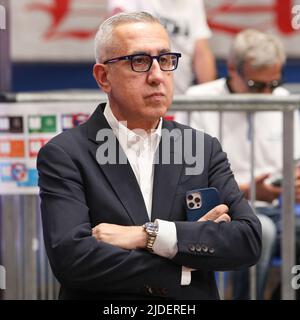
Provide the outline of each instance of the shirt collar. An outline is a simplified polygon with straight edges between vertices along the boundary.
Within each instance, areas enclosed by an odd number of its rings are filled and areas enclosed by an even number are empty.
[[[156,129],[152,129],[150,134],[145,131],[141,130],[131,130],[126,127],[124,122],[118,121],[112,111],[108,100],[103,114],[114,133],[118,138],[122,146],[126,140],[127,147],[131,147],[134,144],[140,141],[145,142],[150,140],[152,146],[155,150],[160,140],[162,128],[162,118],[160,118],[159,123]]]

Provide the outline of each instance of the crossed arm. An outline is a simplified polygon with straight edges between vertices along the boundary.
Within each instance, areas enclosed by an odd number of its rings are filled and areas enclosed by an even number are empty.
[[[273,200],[278,199],[282,192],[282,187],[273,186],[273,185],[266,182],[266,179],[269,178],[269,174],[263,174],[255,178],[256,195],[256,199],[261,201],[265,201],[271,203]],[[300,168],[297,168],[295,172],[295,183],[294,185],[295,189],[295,199],[296,203],[300,203]],[[244,193],[246,198],[250,198],[250,184],[246,183],[248,184],[242,184],[241,183],[240,188]]]
[[[105,223],[101,223],[96,226],[92,229],[92,234],[96,239],[120,248],[129,250],[136,249],[145,249],[147,241],[147,235],[142,226],[125,226]],[[230,222],[232,220],[228,214],[228,207],[223,204],[216,207],[210,211],[205,215],[198,220],[198,222],[209,221],[209,220],[218,223],[222,221],[226,222]]]

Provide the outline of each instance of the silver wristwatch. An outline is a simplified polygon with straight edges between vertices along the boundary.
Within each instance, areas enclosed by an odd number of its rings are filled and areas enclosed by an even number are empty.
[[[143,226],[143,227],[146,232],[148,237],[147,238],[147,246],[146,244],[147,249],[151,252],[153,251],[153,246],[157,236],[158,232],[158,224],[154,222],[146,222]]]

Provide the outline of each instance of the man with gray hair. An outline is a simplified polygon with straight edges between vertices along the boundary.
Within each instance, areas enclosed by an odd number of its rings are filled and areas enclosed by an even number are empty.
[[[234,40],[228,58],[228,77],[201,85],[194,86],[188,89],[187,94],[195,96],[204,95],[222,96],[237,93],[261,93],[277,95],[289,95],[288,91],[280,86],[282,81],[282,69],[286,59],[283,46],[279,39],[272,35],[264,33],[254,29],[248,29],[239,33]],[[257,295],[258,299],[263,299],[268,269],[276,237],[276,223],[278,232],[280,232],[280,209],[277,203],[282,191],[281,187],[271,183],[271,178],[282,172],[282,112],[271,112],[257,112],[254,116],[255,146],[255,176],[257,207],[258,216],[262,224],[263,248],[261,257],[257,266],[258,274]],[[250,157],[250,145],[251,129],[249,115],[244,112],[224,112],[222,116],[222,147],[227,152],[236,179],[240,188],[248,199],[250,194]],[[219,137],[219,112],[194,112],[191,116],[191,126],[204,131],[214,136]],[[249,299],[247,270],[240,273],[235,273],[234,278],[239,277],[234,286],[234,299]],[[300,134],[298,113],[295,112],[295,159],[299,158],[299,138]],[[300,202],[299,176],[295,182],[296,190],[296,201]]]
[[[226,270],[256,263],[260,255],[261,243],[261,231],[259,222],[236,184],[227,159],[217,140],[204,134],[203,159],[203,171],[194,175],[187,175],[188,164],[183,160],[179,163],[164,163],[159,159],[155,162],[157,152],[174,154],[176,149],[165,150],[162,142],[166,131],[184,135],[186,130],[197,136],[196,130],[171,121],[162,120],[172,102],[173,90],[173,72],[177,67],[181,54],[171,51],[169,37],[163,26],[148,13],[139,12],[115,15],[103,22],[96,36],[96,63],[93,70],[95,80],[108,97],[107,103],[99,105],[87,122],[77,128],[66,131],[52,139],[39,153],[37,164],[39,175],[40,196],[45,245],[52,269],[61,284],[60,299],[219,299],[214,270]],[[211,187],[219,189],[221,203],[196,221],[187,221],[185,203],[187,190]],[[107,154],[117,150],[118,159],[127,160],[126,162],[105,163],[97,156],[103,145],[107,147]],[[109,132],[116,139],[98,139],[103,132]],[[194,138],[186,143],[193,150],[197,147]],[[174,143],[185,143],[173,135]]]

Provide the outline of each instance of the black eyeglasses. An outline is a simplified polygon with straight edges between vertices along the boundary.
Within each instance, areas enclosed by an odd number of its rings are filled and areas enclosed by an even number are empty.
[[[181,56],[181,53],[163,53],[157,56],[152,56],[148,54],[136,54],[118,57],[111,59],[105,61],[104,64],[114,63],[123,60],[127,60],[131,62],[131,67],[133,71],[138,72],[145,72],[149,71],[153,63],[153,59],[157,60],[162,71],[174,71],[178,65],[178,61]]]
[[[251,80],[249,80],[246,82],[249,89],[256,92],[262,91],[267,88],[273,91],[275,89],[281,85],[282,85],[283,82],[280,80],[275,80],[268,82],[257,81]]]

